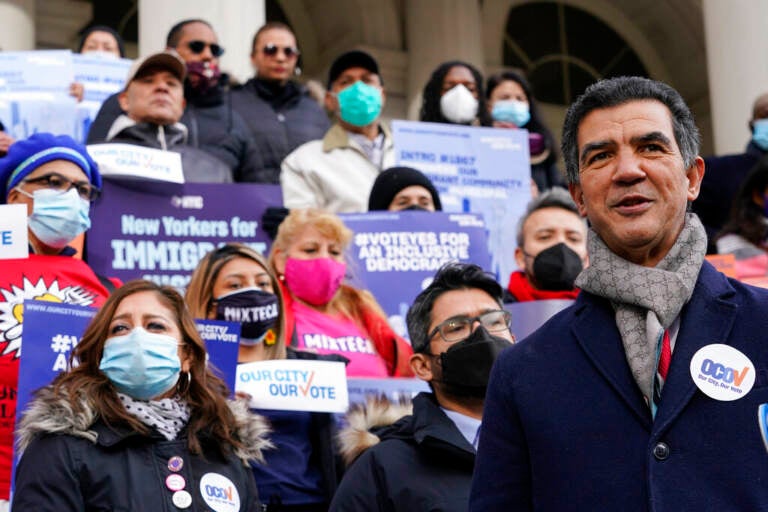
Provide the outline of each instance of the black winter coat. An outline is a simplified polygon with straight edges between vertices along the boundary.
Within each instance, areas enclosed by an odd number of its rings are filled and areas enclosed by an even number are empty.
[[[39,401],[28,411],[21,428],[26,446],[16,472],[13,509],[40,512],[88,512],[92,511],[175,512],[179,510],[173,503],[174,492],[166,480],[173,472],[169,467],[169,460],[175,456],[181,457],[184,465],[175,473],[184,479],[184,490],[191,495],[192,503],[186,511],[192,512],[213,510],[208,504],[215,503],[219,508],[239,500],[241,512],[260,511],[255,483],[249,467],[234,454],[223,456],[211,440],[203,443],[204,455],[192,455],[188,450],[186,437],[182,433],[178,440],[168,441],[157,433],[147,436],[119,427],[110,428],[99,420],[91,425],[85,415],[74,417],[65,397],[53,397],[52,392],[46,400]],[[252,434],[266,434],[266,424],[255,416],[251,416],[258,425],[248,424]],[[264,444],[264,439],[243,435],[244,442],[252,441],[250,448],[256,454]],[[244,403],[235,413],[243,420],[247,411]]]
[[[330,508],[331,512],[381,512],[440,511],[463,512],[467,510],[476,451],[466,440],[455,425],[439,407],[431,393],[421,393],[413,399],[413,414],[402,418],[392,425],[375,432],[381,441],[367,450],[349,467],[338,489]]]
[[[232,103],[235,109],[243,118],[249,127],[252,139],[263,160],[263,169],[253,176],[249,176],[244,180],[258,182],[279,184],[280,168],[282,160],[292,151],[300,145],[312,140],[321,139],[330,127],[330,121],[325,113],[315,100],[310,97],[306,89],[290,81],[284,88],[271,86],[256,79],[250,79],[242,86],[232,91]]]
[[[247,178],[257,175],[264,165],[258,150],[251,140],[250,130],[244,120],[232,107],[230,91],[221,85],[208,96],[196,96],[189,90],[185,89],[186,108],[180,122],[187,127],[189,134],[187,144],[216,157],[229,167],[232,172],[235,181],[254,181]],[[102,105],[90,128],[87,139],[88,144],[105,142],[112,123],[123,113],[118,101],[118,93],[109,97]]]
[[[233,183],[232,170],[222,161],[209,153],[185,143],[186,135],[182,127],[177,124],[163,127],[163,136],[161,137],[158,125],[147,123],[127,125],[106,142],[113,143],[123,143],[176,152],[180,154],[185,182],[222,183]],[[117,119],[115,123],[130,123],[127,117],[123,115]],[[163,149],[161,140],[166,143]]]

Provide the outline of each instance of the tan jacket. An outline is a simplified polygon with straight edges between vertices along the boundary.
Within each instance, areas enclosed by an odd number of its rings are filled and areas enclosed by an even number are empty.
[[[395,156],[391,134],[382,122],[380,125],[385,138],[380,167],[368,160],[360,146],[350,139],[346,131],[338,124],[334,124],[326,133],[322,140],[311,141],[302,145],[288,155],[282,162],[280,180],[282,187],[284,206],[289,209],[314,207],[337,213],[357,213],[367,211],[368,199],[374,181],[382,170],[394,165]]]

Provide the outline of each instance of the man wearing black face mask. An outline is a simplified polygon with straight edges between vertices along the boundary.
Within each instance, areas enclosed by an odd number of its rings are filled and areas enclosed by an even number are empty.
[[[586,235],[587,228],[567,190],[555,187],[545,192],[529,203],[525,213],[519,221],[515,257],[520,270],[512,273],[504,298],[504,302],[519,302],[539,300],[568,299],[575,299],[579,291],[574,285],[574,281],[587,263]]]
[[[515,341],[509,328],[510,315],[501,308],[501,286],[477,265],[452,263],[441,268],[430,285],[417,296],[407,315],[408,328],[414,352],[410,362],[416,376],[429,383],[432,393],[421,393],[414,398],[412,414],[402,417],[392,425],[367,432],[351,428],[342,434],[342,451],[348,463],[354,462],[346,473],[331,505],[330,511],[428,510],[465,511],[467,506],[486,388],[491,367],[498,354]],[[382,425],[381,416],[396,417],[395,409],[379,402],[365,412],[365,420]],[[361,419],[350,414],[350,425],[360,426]]]

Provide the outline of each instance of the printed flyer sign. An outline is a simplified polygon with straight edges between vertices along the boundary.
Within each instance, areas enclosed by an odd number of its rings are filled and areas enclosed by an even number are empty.
[[[348,396],[345,364],[341,362],[297,360],[269,360],[238,365],[236,390],[251,395],[251,408],[266,409],[340,413],[346,411],[349,403]]]
[[[0,116],[8,133],[16,139],[24,139],[37,132],[48,132],[76,137],[76,101],[68,92],[74,77],[72,61],[72,53],[68,50],[42,50],[23,52],[0,52]]]
[[[425,381],[415,378],[392,378],[384,379],[362,378],[348,379],[347,384],[350,404],[364,404],[367,398],[385,397],[391,402],[396,403],[404,399],[410,399],[420,392],[430,392],[429,385]]]
[[[82,84],[84,89],[83,99],[77,106],[76,140],[85,143],[90,127],[104,101],[113,94],[122,91],[132,60],[106,57],[99,54],[91,53],[87,54],[72,54],[72,61],[74,72],[74,81]]]
[[[87,257],[89,263],[97,274],[117,277],[125,281],[137,278],[143,278],[182,289],[186,287],[192,272],[201,258],[210,251],[227,242],[243,242],[261,253],[266,253],[270,239],[261,227],[261,217],[268,206],[282,206],[282,196],[278,185],[188,183],[181,185],[172,184],[105,180],[102,198],[92,207],[91,216],[92,226],[87,235]]]
[[[0,205],[0,260],[7,259],[27,258],[29,254],[27,222],[27,209],[26,205],[20,204],[14,204],[10,205]]]
[[[371,291],[388,316],[390,324],[399,335],[406,337],[405,316],[415,296],[430,283],[435,273],[443,264],[453,261],[476,264],[490,271],[490,262],[485,224],[481,215],[437,212],[404,211],[400,212],[372,212],[364,214],[348,214],[342,215],[345,224],[355,232],[348,255],[352,281]]]
[[[530,189],[531,182],[528,134],[526,130],[511,130],[432,123],[401,121],[393,121],[392,126],[398,165],[409,166],[420,170],[430,178],[439,192],[444,211],[482,214],[489,230],[488,247],[493,260],[490,269],[501,282],[507,282],[510,274],[517,268],[514,258],[517,222],[531,198]]]
[[[175,152],[143,147],[131,144],[115,143],[107,143],[103,144],[95,144],[87,146],[88,153],[96,162],[102,175],[106,177],[131,179],[138,180],[142,179],[175,183],[179,184],[184,183],[181,155]]]

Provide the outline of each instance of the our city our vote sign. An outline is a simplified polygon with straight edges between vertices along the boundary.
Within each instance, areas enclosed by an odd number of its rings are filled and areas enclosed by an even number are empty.
[[[124,281],[142,278],[184,289],[193,271],[202,257],[215,248],[229,242],[240,242],[250,246],[260,253],[266,253],[270,239],[261,226],[261,217],[268,206],[282,206],[282,196],[278,185],[247,184],[170,183],[105,179],[102,196],[92,209],[91,216],[92,226],[87,235],[86,251],[89,264],[98,274],[118,277]]]
[[[250,395],[251,408],[264,409],[341,413],[346,411],[349,403],[348,396],[345,363],[330,361],[293,360],[282,359],[239,364],[237,368],[237,376],[236,391]]]
[[[397,164],[417,168],[428,176],[438,190],[444,212],[467,212],[483,214],[488,230],[488,246],[492,259],[490,269],[501,282],[506,283],[510,275],[517,267],[514,257],[517,223],[531,198],[531,181],[528,131],[445,124],[403,121],[392,122]]]

